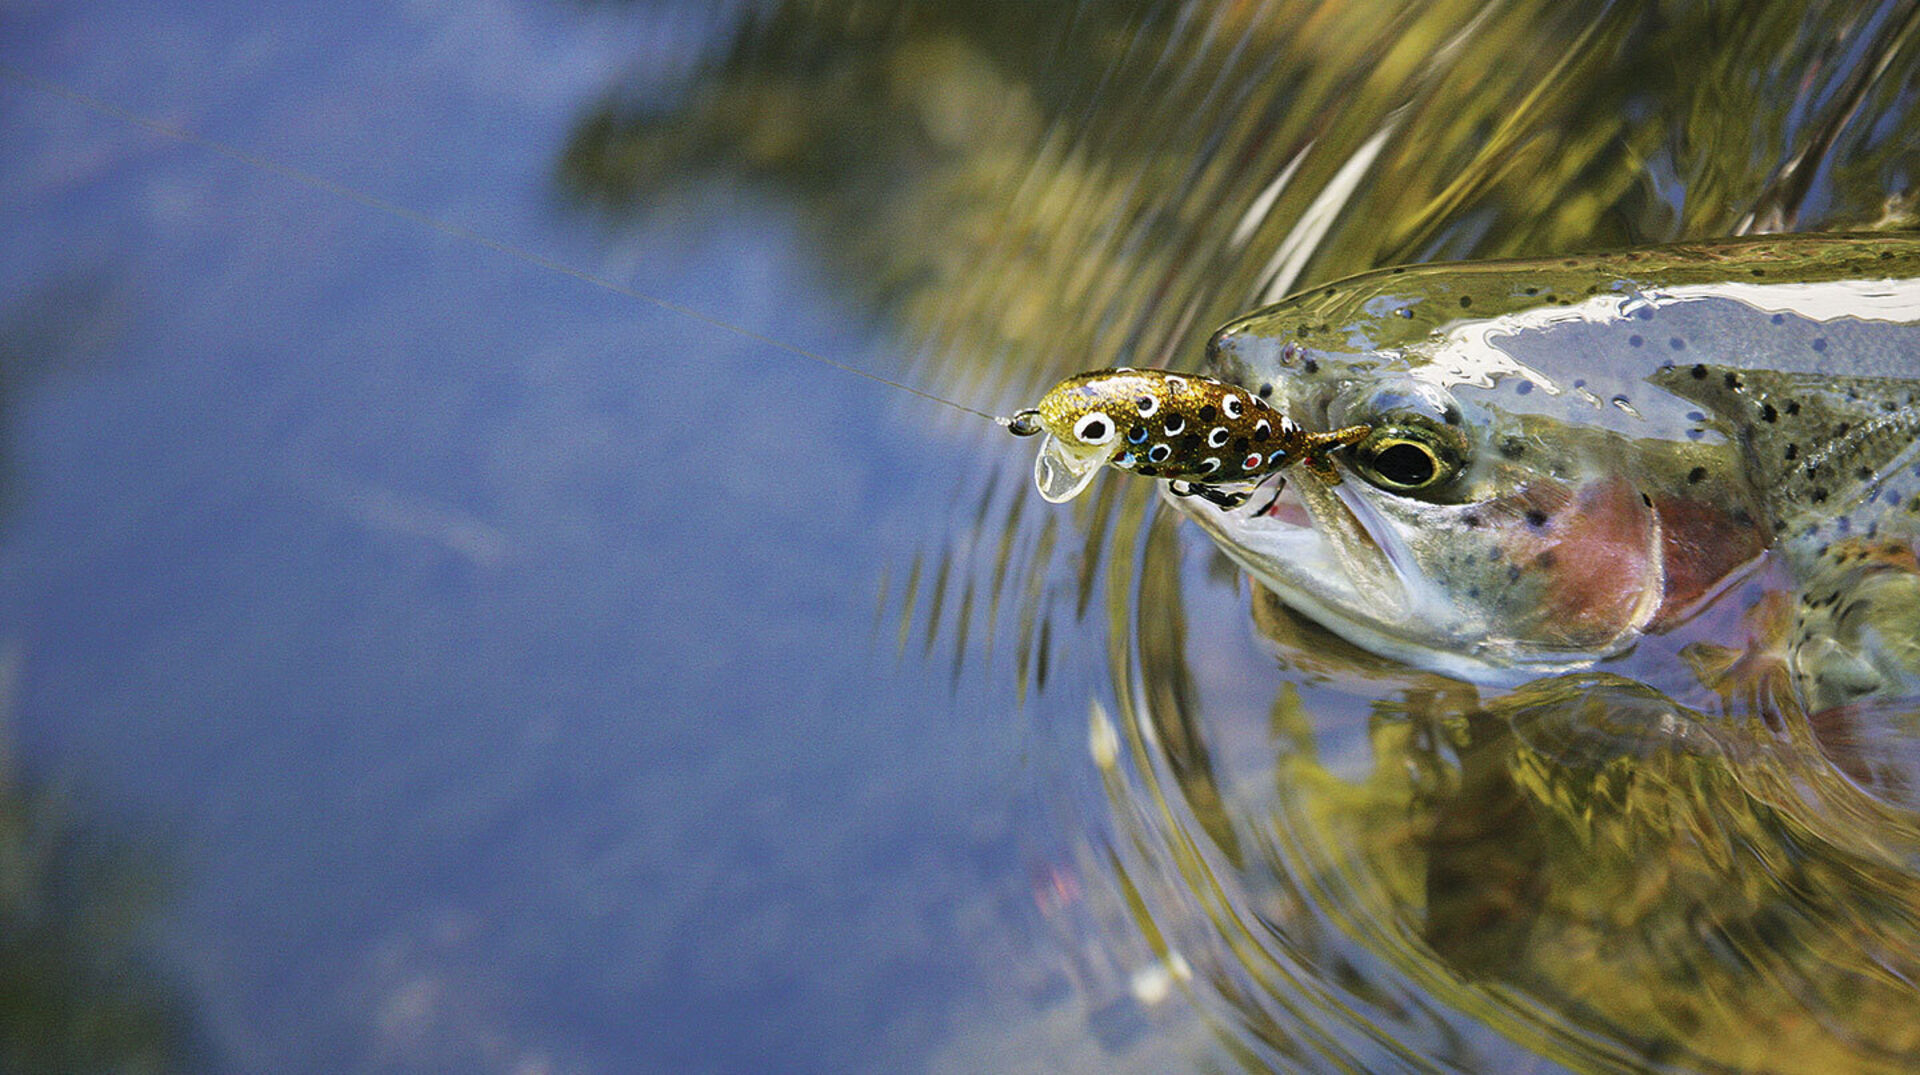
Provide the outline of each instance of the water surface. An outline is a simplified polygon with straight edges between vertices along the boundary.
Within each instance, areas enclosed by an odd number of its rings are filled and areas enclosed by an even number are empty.
[[[1920,1048],[1907,980],[1919,903],[1897,795],[1804,805],[1753,739],[1758,704],[1687,693],[1677,638],[1591,678],[1492,696],[1357,654],[1258,594],[1139,483],[1108,480],[1072,508],[1037,503],[1023,446],[984,423],[7,79],[0,87],[7,223],[0,557],[8,816],[22,818],[15,921],[36,923],[44,997],[1,1013],[15,1042],[12,1067],[323,1071],[1807,1069],[1904,1067]],[[1064,373],[1111,364],[1192,365],[1211,325],[1288,289],[1395,261],[1604,248],[1765,228],[1859,227],[1905,211],[1914,167],[1912,4],[826,3],[291,7],[40,5],[12,14],[0,64],[781,339],[1003,414]],[[1738,607],[1697,636],[1738,642]]]

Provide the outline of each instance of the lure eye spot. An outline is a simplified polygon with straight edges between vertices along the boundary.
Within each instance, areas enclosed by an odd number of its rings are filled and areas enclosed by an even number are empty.
[[[1207,442],[1209,446],[1217,448],[1226,444],[1230,433],[1225,427],[1216,427],[1208,433]]]
[[[1150,417],[1159,410],[1159,401],[1155,396],[1144,395],[1136,398],[1135,403],[1141,418]]]
[[[1134,428],[1128,435],[1127,440],[1133,444],[1140,444],[1145,442],[1150,434],[1145,426],[1140,426]]]
[[[1115,428],[1111,419],[1105,413],[1096,411],[1083,416],[1076,422],[1073,431],[1075,437],[1086,444],[1099,445],[1107,443],[1114,436]]]
[[[1163,443],[1154,445],[1148,452],[1148,459],[1155,463],[1165,462],[1171,456],[1171,447]]]
[[[1242,404],[1240,398],[1231,394],[1225,394],[1220,403],[1221,412],[1228,420],[1237,419],[1242,415]]]
[[[1185,429],[1185,422],[1183,418],[1176,415],[1168,419],[1165,424],[1164,430],[1166,435],[1170,437],[1180,435]]]

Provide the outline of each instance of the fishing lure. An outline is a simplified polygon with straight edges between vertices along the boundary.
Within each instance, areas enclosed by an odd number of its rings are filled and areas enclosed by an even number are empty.
[[[1294,464],[1302,464],[1316,477],[1331,484],[1340,480],[1326,453],[1358,442],[1371,432],[1368,426],[1353,426],[1326,433],[1307,432],[1246,388],[1207,377],[1158,370],[1119,368],[1081,373],[1058,383],[1033,408],[1019,412],[1006,422],[1011,433],[1024,436],[1047,432],[1035,464],[1035,482],[1043,499],[1058,503],[1080,494],[1102,464],[1173,482],[1175,495],[1198,495],[1224,508],[1238,507],[1248,494],[1220,489],[1222,484],[1251,483]]]

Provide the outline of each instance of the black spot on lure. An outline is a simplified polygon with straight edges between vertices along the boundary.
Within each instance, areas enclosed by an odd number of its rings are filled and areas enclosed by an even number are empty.
[[[1366,438],[1370,427],[1355,426],[1324,433],[1308,432],[1242,386],[1202,376],[1158,370],[1120,368],[1081,373],[1059,382],[1033,407],[1008,419],[1008,428],[1017,435],[1047,434],[1035,463],[1035,482],[1043,499],[1058,503],[1079,495],[1102,465],[1172,481],[1175,494],[1198,495],[1225,507],[1238,506],[1245,494],[1224,491],[1218,486],[1253,482],[1298,463],[1325,482],[1339,481],[1326,454]]]

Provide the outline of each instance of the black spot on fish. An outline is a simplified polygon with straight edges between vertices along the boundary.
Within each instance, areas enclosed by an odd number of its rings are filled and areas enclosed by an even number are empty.
[[[1842,422],[1836,427],[1835,434],[1836,437],[1844,437],[1849,433],[1853,425],[1849,422]]]
[[[1654,505],[1651,496],[1643,491],[1640,495],[1643,505],[1650,508]]]
[[[1799,415],[1801,408],[1798,401],[1788,401],[1785,408],[1785,413],[1790,416]]]
[[[1785,315],[1778,313],[1774,313],[1770,319],[1772,324],[1778,325],[1783,324],[1785,320]]]
[[[1521,380],[1515,387],[1516,394],[1521,395],[1526,395],[1531,393],[1533,389],[1533,385],[1531,381],[1525,380]]]
[[[1823,352],[1827,349],[1828,343],[1825,337],[1814,339],[1811,344],[1811,348],[1817,352]]]
[[[1769,423],[1773,423],[1777,421],[1778,417],[1778,413],[1774,406],[1770,403],[1762,404],[1760,415],[1762,421]]]
[[[1503,439],[1499,450],[1504,457],[1510,459],[1518,459],[1525,453],[1525,445],[1519,438],[1513,437]]]
[[[1151,465],[1141,465],[1136,468],[1136,473],[1145,476],[1152,477],[1157,474],[1156,468]]]
[[[1789,443],[1786,448],[1784,454],[1785,461],[1792,461],[1797,458],[1799,450],[1797,443]]]
[[[1461,414],[1457,407],[1450,404],[1443,410],[1442,415],[1443,421],[1449,425],[1459,425],[1461,420]]]
[[[1686,416],[1689,421],[1698,422],[1704,422],[1706,418],[1705,414],[1697,410],[1687,412]]]
[[[1703,380],[1707,377],[1708,373],[1707,367],[1702,364],[1695,364],[1690,371],[1692,377],[1697,380]],[[1679,349],[1683,345],[1680,341],[1674,340],[1675,349]]]
[[[1862,465],[1855,470],[1855,475],[1858,480],[1865,481],[1870,480],[1874,473],[1871,467]]]
[[[1815,488],[1810,495],[1811,502],[1816,504],[1823,503],[1828,499],[1828,491],[1824,488]]]
[[[1681,338],[1677,337],[1671,337],[1668,342],[1671,349],[1676,351],[1683,350],[1686,345],[1685,341]]]
[[[1703,480],[1707,475],[1707,471],[1705,467],[1701,466],[1696,466],[1689,471],[1686,479],[1689,484],[1695,484]]]
[[[1544,527],[1549,518],[1548,514],[1537,509],[1529,509],[1525,516],[1527,524],[1535,528]]]
[[[1630,335],[1628,342],[1630,346],[1636,348],[1641,348],[1644,344],[1644,337],[1638,334]]]
[[[1463,309],[1472,307],[1472,297],[1463,295],[1459,300],[1459,304]]]
[[[1540,290],[1537,286],[1529,286],[1524,289],[1524,294],[1529,297],[1538,295]]]
[[[1318,369],[1317,361],[1310,358],[1303,360],[1302,367],[1305,373],[1312,374],[1317,373]]]
[[[1270,383],[1266,383],[1261,385],[1258,390],[1258,395],[1263,398],[1269,398],[1274,390],[1274,386]]]
[[[1737,389],[1741,387],[1741,380],[1736,373],[1729,371],[1724,375],[1723,382],[1726,388],[1731,389]]]
[[[1478,515],[1474,514],[1468,514],[1462,517],[1463,525],[1470,529],[1474,529],[1480,526],[1481,521]]]

